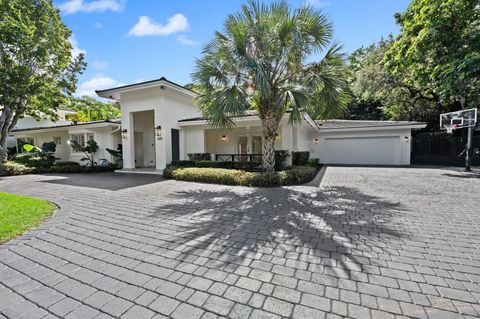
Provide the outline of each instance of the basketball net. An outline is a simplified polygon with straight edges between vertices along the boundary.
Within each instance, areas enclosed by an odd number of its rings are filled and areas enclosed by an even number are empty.
[[[448,134],[452,134],[453,130],[458,126],[456,125],[444,125],[444,127],[446,130]]]

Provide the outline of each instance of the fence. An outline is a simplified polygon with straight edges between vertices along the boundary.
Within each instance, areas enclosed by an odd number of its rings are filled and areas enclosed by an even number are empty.
[[[426,165],[437,165],[460,166],[465,166],[465,149],[467,141],[467,136],[457,137],[444,136],[440,137],[426,136],[412,138],[411,159],[411,164]],[[480,165],[480,136],[474,136],[472,140],[472,165]]]

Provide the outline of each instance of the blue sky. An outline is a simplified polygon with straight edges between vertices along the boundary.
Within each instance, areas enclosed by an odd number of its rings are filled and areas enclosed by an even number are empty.
[[[88,65],[87,70],[80,78],[77,94],[93,95],[94,89],[101,89],[153,79],[164,76],[173,81],[183,84],[190,82],[190,74],[193,70],[195,59],[201,56],[202,45],[212,38],[215,30],[222,30],[223,22],[228,14],[238,11],[244,1],[236,0],[179,0],[173,1],[159,0],[56,0],[55,5],[61,9],[63,19],[73,33],[74,53],[85,52]],[[292,0],[288,1],[293,7],[302,5],[307,1],[323,10],[329,17],[334,25],[335,39],[343,45],[346,52],[351,52],[363,45],[367,45],[391,33],[399,33],[393,17],[394,13],[404,11],[409,4],[410,0]]]

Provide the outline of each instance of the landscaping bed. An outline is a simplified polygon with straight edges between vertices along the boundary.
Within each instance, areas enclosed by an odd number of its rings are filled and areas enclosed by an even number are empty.
[[[117,167],[115,165],[103,166],[82,166],[77,163],[59,163],[50,167],[34,167],[25,165],[25,164],[13,162],[8,162],[1,166],[0,167],[0,176],[11,176],[33,174],[58,173],[93,173],[114,171]]]
[[[29,230],[37,226],[49,216],[53,213],[56,208],[53,204],[47,201],[33,198],[0,192],[0,244],[5,242],[15,237],[23,234]]]
[[[272,173],[268,173],[235,169],[200,167],[190,167],[168,166],[163,173],[163,177],[177,180],[207,183],[261,187],[270,187],[290,185],[296,185],[306,183],[314,179],[318,172],[319,166],[294,166],[290,168]]]

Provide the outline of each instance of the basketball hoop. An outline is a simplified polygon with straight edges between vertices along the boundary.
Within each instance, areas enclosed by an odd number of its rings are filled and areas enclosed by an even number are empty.
[[[446,130],[448,134],[452,134],[454,129],[456,128],[456,125],[451,125],[445,124],[444,127]]]

